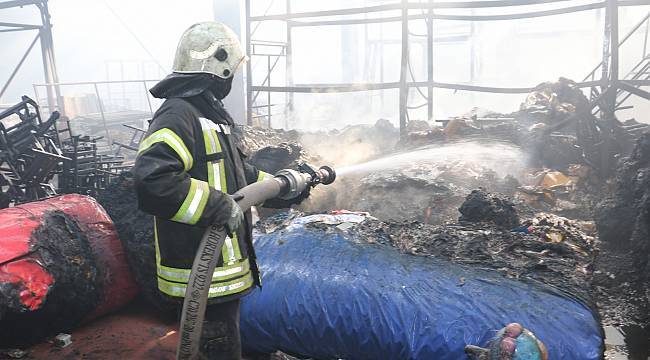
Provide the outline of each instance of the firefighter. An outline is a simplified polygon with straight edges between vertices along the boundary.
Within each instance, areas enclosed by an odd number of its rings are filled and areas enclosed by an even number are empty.
[[[166,99],[153,117],[146,135],[140,145],[133,171],[136,185],[139,207],[155,217],[154,225],[158,289],[172,301],[182,304],[193,260],[203,233],[209,224],[223,225],[231,236],[227,237],[221,252],[222,257],[213,275],[201,340],[201,355],[209,359],[240,359],[241,348],[239,330],[239,299],[261,284],[259,272],[252,243],[252,226],[250,212],[244,214],[231,194],[247,185],[270,176],[248,164],[232,135],[235,123],[220,101],[228,95],[234,74],[246,59],[236,35],[225,25],[215,22],[193,24],[182,36],[174,59],[173,72],[150,90],[154,97]],[[305,193],[288,202],[276,200],[275,207],[285,207],[301,201],[309,195]]]

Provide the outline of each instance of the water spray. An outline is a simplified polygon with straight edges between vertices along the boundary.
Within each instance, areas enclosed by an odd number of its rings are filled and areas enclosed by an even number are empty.
[[[194,260],[185,295],[182,311],[179,334],[179,342],[177,352],[177,359],[198,359],[200,340],[212,275],[221,256],[221,250],[227,234],[223,226],[214,224],[208,227],[201,240]],[[291,199],[297,197],[307,189],[321,184],[326,185],[331,184],[336,178],[336,173],[330,166],[323,166],[319,168],[304,163],[299,165],[298,170],[285,169],[278,172],[273,178],[254,183],[243,188],[233,194],[233,198],[238,199],[238,204],[244,212],[249,210],[251,206],[257,205],[274,198]]]

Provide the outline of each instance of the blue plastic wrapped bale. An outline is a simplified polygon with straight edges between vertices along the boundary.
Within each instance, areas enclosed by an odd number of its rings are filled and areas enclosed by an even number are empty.
[[[512,280],[492,271],[462,266],[438,259],[402,254],[392,247],[367,244],[343,237],[340,233],[311,227],[295,226],[272,233],[256,235],[256,248],[263,273],[263,289],[255,291],[242,302],[241,328],[244,347],[247,351],[272,352],[277,350],[319,359],[465,359],[464,346],[468,344],[485,346],[497,331],[509,323],[518,322],[534,333],[548,347],[549,359],[589,360],[601,358],[603,342],[600,325],[594,313],[583,303],[557,290],[538,283]]]

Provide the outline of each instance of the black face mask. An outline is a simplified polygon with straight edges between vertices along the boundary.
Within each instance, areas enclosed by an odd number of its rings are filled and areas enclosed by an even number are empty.
[[[223,79],[215,76],[212,85],[208,88],[217,99],[222,100],[230,93],[232,86],[233,76],[227,79]]]
[[[150,89],[152,95],[157,98],[186,98],[195,96],[200,94],[209,89],[211,93],[220,100],[224,99],[228,95],[231,90],[232,82],[232,77],[227,79],[223,79],[211,74],[194,74],[172,73],[158,83]]]

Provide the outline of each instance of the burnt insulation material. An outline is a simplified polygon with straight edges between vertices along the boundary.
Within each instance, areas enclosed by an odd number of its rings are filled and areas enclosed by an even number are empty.
[[[23,311],[19,304],[0,304],[0,308],[8,309],[0,319],[0,347],[25,345],[62,330],[69,331],[76,326],[96,308],[102,293],[101,275],[87,237],[71,217],[59,210],[44,214],[42,223],[32,234],[30,239],[32,252],[29,257],[41,263],[54,280],[43,307],[35,311]],[[0,290],[3,299],[19,299],[19,294],[10,293],[17,289],[10,284],[5,284]]]
[[[157,288],[155,249],[153,227],[154,220],[152,216],[143,212],[138,209],[137,199],[132,174],[128,172],[123,172],[117,181],[109,186],[97,196],[96,200],[102,205],[113,221],[117,230],[120,239],[124,247],[129,266],[142,295],[146,301],[162,311],[171,311],[176,304],[170,304],[167,298],[160,293]]]

